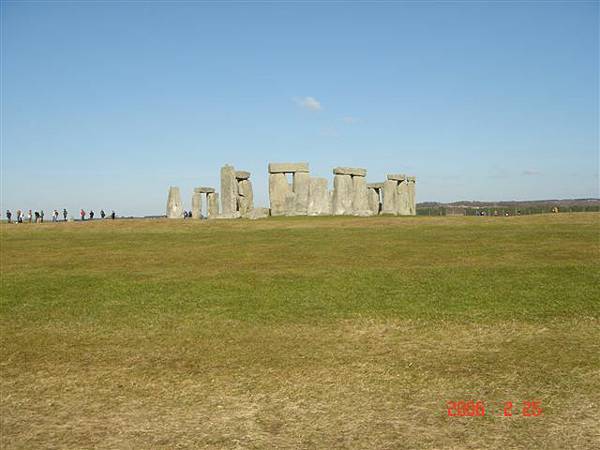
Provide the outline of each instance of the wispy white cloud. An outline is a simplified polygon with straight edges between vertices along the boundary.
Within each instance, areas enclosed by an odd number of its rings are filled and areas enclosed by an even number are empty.
[[[534,169],[528,169],[523,171],[522,170],[522,175],[525,176],[535,176],[543,174],[539,171]]]
[[[316,99],[313,97],[307,96],[309,97],[298,98],[294,98],[293,101],[299,106],[303,108],[307,109],[311,111],[318,111],[322,109],[321,103]]]
[[[360,119],[350,116],[346,116],[342,118],[342,121],[347,124],[355,124],[361,121],[360,120]]]

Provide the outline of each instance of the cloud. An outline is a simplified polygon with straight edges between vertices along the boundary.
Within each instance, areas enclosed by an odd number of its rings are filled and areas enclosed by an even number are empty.
[[[524,170],[522,173],[523,176],[534,176],[541,175],[541,172],[537,170],[533,169],[526,169],[528,170]]]
[[[347,124],[355,124],[359,122],[360,121],[358,118],[350,116],[347,116],[342,118],[342,121]]]
[[[303,108],[305,108],[311,111],[318,111],[322,109],[321,103],[316,99],[313,97],[308,96],[308,97],[299,98],[295,98],[293,99],[296,104]]]

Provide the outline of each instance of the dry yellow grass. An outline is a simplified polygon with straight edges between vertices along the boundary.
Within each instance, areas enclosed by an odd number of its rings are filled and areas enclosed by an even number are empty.
[[[1,227],[2,262],[1,448],[595,448],[600,442],[598,429],[600,392],[599,269],[599,213],[505,218],[308,218],[218,222],[126,221]],[[485,417],[447,417],[447,400],[484,399],[489,410]],[[542,400],[542,417],[524,417],[517,412],[524,400]],[[514,417],[499,417],[491,411],[504,400],[516,403]]]

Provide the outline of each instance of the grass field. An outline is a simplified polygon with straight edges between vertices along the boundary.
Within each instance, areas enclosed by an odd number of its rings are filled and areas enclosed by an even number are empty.
[[[128,221],[1,226],[1,448],[378,448],[599,448],[600,440],[600,213],[582,213],[519,217],[276,218],[260,221]],[[448,400],[484,400],[486,417],[447,417]],[[527,417],[522,414],[522,401],[541,401],[543,416]],[[506,401],[513,401],[512,417],[501,416]]]

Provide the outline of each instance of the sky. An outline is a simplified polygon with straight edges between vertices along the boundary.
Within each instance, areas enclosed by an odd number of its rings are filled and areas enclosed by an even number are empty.
[[[599,197],[599,4],[595,2],[255,2],[3,1],[1,7],[1,209],[112,209],[123,215],[164,214],[169,186],[180,186],[185,208],[189,209],[194,186],[220,187],[220,167],[227,163],[252,173],[256,206],[268,206],[268,162],[309,162],[311,175],[331,178],[335,166],[366,167],[368,182],[383,181],[389,172],[416,175],[417,201],[504,200]]]

